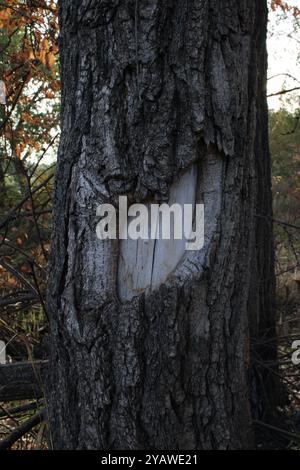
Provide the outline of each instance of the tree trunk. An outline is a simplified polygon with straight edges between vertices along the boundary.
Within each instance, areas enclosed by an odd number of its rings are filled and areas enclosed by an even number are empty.
[[[268,300],[273,279],[273,250],[271,241],[271,224],[264,224],[262,244],[258,244],[263,219],[257,219],[257,210],[270,213],[270,179],[265,88],[266,82],[266,40],[267,8],[264,0],[188,0],[176,1],[142,0],[66,1],[60,2],[62,98],[62,131],[56,175],[54,225],[48,295],[48,309],[51,322],[51,361],[47,389],[53,448],[70,449],[245,449],[253,446],[250,404],[250,322],[256,332],[260,317],[273,319],[274,311]],[[98,240],[96,236],[96,207],[105,201],[116,204],[120,195],[126,195],[130,203],[195,202],[205,204],[205,242],[203,250],[183,252],[181,244],[174,246],[165,242],[119,241]],[[261,274],[269,275],[261,289]],[[255,311],[250,296],[255,298]]]

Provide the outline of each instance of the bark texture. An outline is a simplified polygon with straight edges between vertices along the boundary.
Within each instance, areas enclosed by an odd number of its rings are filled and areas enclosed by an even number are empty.
[[[273,273],[271,244],[266,258],[264,249],[258,249],[257,208],[269,210],[270,196],[265,99],[266,42],[267,2],[260,0],[102,0],[60,1],[62,97],[61,138],[56,177],[54,224],[48,294],[48,309],[51,322],[51,359],[47,389],[53,447],[64,449],[246,449],[253,445],[250,406],[249,374],[250,354],[249,339],[250,293],[255,292],[257,301],[250,318],[270,315],[267,287],[262,290],[254,273]],[[176,267],[159,284],[151,283],[134,295],[126,296],[127,272],[124,276],[124,249],[118,241],[101,241],[96,238],[96,206],[104,202],[116,203],[118,195],[127,195],[132,203],[169,201],[172,185],[179,184],[193,165],[197,170],[195,185],[196,202],[205,203],[206,236],[204,250],[182,255]],[[264,244],[268,244],[271,226],[264,226]],[[261,186],[266,196],[258,204]]]

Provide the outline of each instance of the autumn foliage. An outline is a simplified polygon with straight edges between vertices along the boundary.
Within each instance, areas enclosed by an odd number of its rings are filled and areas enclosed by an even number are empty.
[[[20,158],[25,150],[30,154],[34,151],[39,151],[44,141],[49,142],[51,128],[53,127],[52,117],[46,113],[42,116],[37,111],[37,103],[41,104],[44,99],[44,106],[49,106],[46,100],[52,100],[56,98],[59,87],[57,64],[57,27],[56,6],[54,1],[25,1],[8,0],[0,3],[0,24],[1,32],[0,36],[1,58],[0,79],[6,84],[6,94],[7,110],[2,128],[5,123],[5,137],[11,141],[13,131],[13,151],[15,156]],[[33,126],[41,128],[37,139],[37,133],[28,132]],[[12,115],[16,110],[18,114],[18,123],[16,127],[16,119]]]
[[[0,326],[1,336],[3,340],[12,336],[10,331],[12,319],[16,313],[20,321],[20,312],[36,315],[44,321],[42,313],[44,309],[43,303],[49,245],[51,216],[51,197],[56,148],[59,134],[58,124],[59,118],[59,92],[60,88],[58,62],[58,48],[57,44],[58,30],[56,3],[52,0],[7,0],[0,2],[0,81],[5,84],[5,104],[0,104],[0,192],[1,204],[0,227],[0,288],[1,298],[0,307],[3,312]],[[15,323],[18,335],[22,333],[23,323],[19,321]],[[8,314],[11,322],[5,321]]]
[[[291,11],[295,18],[296,17],[300,15],[300,9],[296,6],[289,2],[285,2],[284,0],[271,0],[271,9],[274,11],[279,8],[283,11],[286,12]]]

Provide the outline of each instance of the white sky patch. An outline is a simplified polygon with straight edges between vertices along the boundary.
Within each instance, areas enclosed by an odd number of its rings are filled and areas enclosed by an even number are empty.
[[[276,12],[270,12],[269,17],[268,52],[269,67],[268,74],[268,94],[276,93],[283,89],[291,89],[295,87],[300,87],[300,30],[300,19],[295,20],[292,13],[284,14],[279,10]],[[272,97],[268,99],[269,108],[276,110],[283,106],[287,106],[289,109],[293,110],[299,100],[300,90],[280,96]],[[293,0],[292,5],[300,8],[300,0]]]

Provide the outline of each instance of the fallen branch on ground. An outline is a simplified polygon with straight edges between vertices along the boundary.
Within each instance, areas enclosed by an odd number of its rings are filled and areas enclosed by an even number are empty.
[[[30,411],[38,409],[40,406],[44,404],[44,403],[43,399],[42,401],[37,401],[28,403],[18,406],[11,408],[6,409],[3,407],[1,407],[3,411],[0,411],[0,419],[6,418],[12,416],[18,415]]]
[[[0,366],[0,402],[6,402],[15,400],[30,399],[37,399],[44,396],[43,387],[43,380],[48,362],[49,361],[41,361],[13,363]]]
[[[280,433],[285,436],[288,437],[296,443],[299,443],[300,441],[300,435],[295,433],[291,432],[285,430],[269,424],[263,422],[258,420],[254,420],[253,423],[257,425],[268,429],[275,432]]]
[[[0,451],[9,449],[14,443],[24,435],[29,432],[32,428],[43,422],[44,420],[45,409],[44,409],[39,412],[16,428],[10,435],[1,441],[0,442]]]

